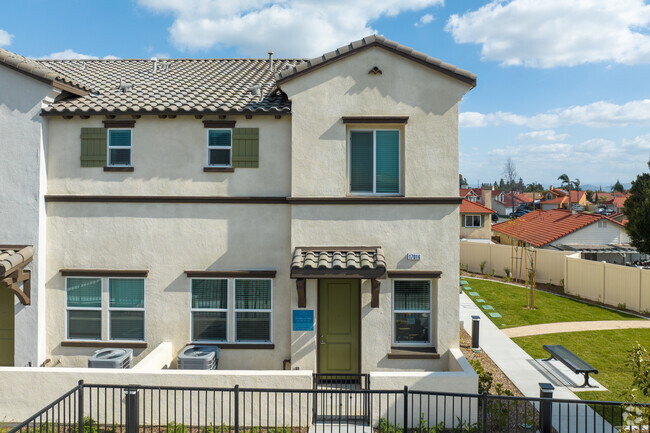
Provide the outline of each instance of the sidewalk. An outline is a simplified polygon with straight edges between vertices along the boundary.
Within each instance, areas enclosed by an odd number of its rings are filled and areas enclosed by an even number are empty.
[[[650,328],[650,320],[644,319],[639,320],[619,320],[597,321],[567,322],[550,323],[524,326],[504,329],[502,331],[504,334],[511,338],[545,334],[601,330],[631,329],[644,328]]]
[[[553,383],[555,387],[553,398],[567,400],[580,400],[577,396],[567,388],[561,385],[545,371],[522,349],[501,331],[472,301],[463,291],[460,295],[460,318],[466,331],[471,335],[472,321],[472,316],[480,316],[480,331],[479,346],[498,366],[503,372],[526,397],[540,397],[539,383]],[[554,403],[553,418],[553,424],[556,430],[564,432],[586,431],[593,432],[614,431],[610,425],[585,405],[581,405],[569,412],[565,404]]]

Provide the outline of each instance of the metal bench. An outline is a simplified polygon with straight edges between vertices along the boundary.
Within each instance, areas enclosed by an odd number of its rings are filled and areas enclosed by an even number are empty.
[[[561,345],[543,345],[543,349],[547,351],[551,356],[545,361],[550,361],[551,359],[555,359],[561,362],[576,374],[583,374],[585,381],[580,387],[590,386],[588,382],[590,373],[598,374],[598,370]]]

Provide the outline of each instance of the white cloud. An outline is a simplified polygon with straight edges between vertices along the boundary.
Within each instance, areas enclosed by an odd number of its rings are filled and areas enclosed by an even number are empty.
[[[600,101],[585,105],[553,110],[548,112],[531,116],[527,116],[506,112],[498,112],[485,114],[477,112],[468,112],[460,113],[459,120],[461,127],[480,127],[506,125],[524,126],[536,129],[544,129],[567,125],[580,125],[596,127],[622,126],[631,125],[650,125],[650,99],[643,100],[631,101],[621,105],[608,102]]]
[[[432,22],[434,20],[434,16],[431,14],[425,14],[413,25],[416,27],[421,27]]]
[[[495,0],[477,10],[460,15],[452,14],[445,29],[451,33],[457,43],[474,43],[482,45],[482,60],[500,61],[504,65],[523,65],[529,67],[547,68],[561,66],[572,66],[593,62],[611,62],[627,64],[650,63],[650,5],[645,4],[644,0],[517,0]]]
[[[406,11],[417,11],[439,4],[444,0],[404,0],[397,2],[390,0],[331,0],[324,2],[317,0],[252,0],[232,1],[210,0],[137,0],[140,5],[156,12],[172,14],[175,18],[169,32],[172,43],[179,49],[200,50],[223,46],[236,46],[242,54],[262,57],[270,48],[278,56],[292,56],[311,57],[319,55],[376,32],[368,24],[381,16],[394,16]]]
[[[642,136],[638,136],[633,139],[629,140],[623,140],[622,145],[627,148],[631,148],[646,149],[646,150],[650,149],[650,133]]]
[[[60,52],[55,52],[45,56],[37,58],[39,60],[68,60],[72,59],[77,60],[96,60],[100,58],[96,56],[78,53],[70,49],[65,50]],[[108,55],[102,58],[105,59],[118,59],[120,58],[112,55]]]
[[[8,33],[7,31],[0,29],[0,46],[7,46],[11,45],[12,40],[14,36],[14,35]]]
[[[538,141],[560,141],[566,139],[568,136],[568,134],[558,134],[553,130],[540,130],[538,131],[533,131],[524,133],[520,133],[517,138],[521,140]]]

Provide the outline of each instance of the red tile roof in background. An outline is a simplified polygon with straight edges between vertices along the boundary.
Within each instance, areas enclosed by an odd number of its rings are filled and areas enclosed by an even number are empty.
[[[559,209],[547,210],[549,211],[539,210],[533,211],[518,218],[493,225],[492,228],[495,232],[507,235],[525,242],[537,247],[543,246],[573,232],[603,219],[607,220],[622,227],[622,224],[605,216],[593,214],[582,213],[572,214],[569,210]]]
[[[461,204],[459,208],[460,213],[483,214],[487,214],[496,213],[495,211],[489,208],[478,203],[472,202],[466,199],[463,199]]]

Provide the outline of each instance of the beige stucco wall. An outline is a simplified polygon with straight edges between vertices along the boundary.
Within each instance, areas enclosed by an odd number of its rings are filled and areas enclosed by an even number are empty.
[[[48,194],[112,194],[145,195],[288,196],[290,189],[290,171],[291,121],[290,116],[283,116],[280,120],[270,115],[260,115],[247,120],[244,116],[229,116],[227,120],[236,120],[235,128],[259,128],[260,134],[259,142],[260,160],[259,168],[238,168],[232,173],[203,172],[207,159],[207,130],[201,121],[217,116],[207,116],[199,120],[192,116],[179,116],[174,119],[160,119],[156,116],[144,116],[137,120],[132,131],[132,162],[135,172],[104,172],[101,167],[80,167],[80,130],[85,127],[103,127],[102,118],[96,115],[88,119],[75,118],[67,120],[57,117],[50,118],[50,129],[51,151],[48,156]]]
[[[184,270],[278,270],[273,283],[273,315],[272,322],[274,350],[223,350],[219,367],[226,369],[282,369],[282,361],[290,357],[290,325],[289,292],[294,285],[289,279],[290,250],[289,245],[289,207],[284,205],[216,204],[126,204],[48,203],[48,262],[46,280],[48,295],[47,313],[48,333],[48,349],[55,365],[60,359],[63,366],[84,366],[93,348],[62,347],[59,343],[65,339],[65,280],[58,271],[65,268],[82,269],[146,269],[150,271],[145,281],[146,339],[150,350],[163,342],[172,342],[175,355],[190,341],[190,279],[186,277]],[[148,351],[135,350],[136,361]],[[230,283],[229,291],[231,307],[233,302],[233,287]],[[231,315],[230,324],[231,341],[234,332]],[[104,335],[107,336],[107,323],[104,321]]]
[[[292,151],[292,196],[344,196],[348,193],[347,168],[347,127],[342,123],[341,116],[368,115],[409,116],[408,124],[404,127],[402,155],[402,193],[409,196],[456,196],[458,192],[458,102],[469,89],[469,85],[393,54],[376,46],[281,84],[281,89],[286,92],[292,103],[292,137],[294,144]],[[382,75],[367,74],[375,66],[382,70]],[[355,125],[354,128],[364,129],[365,125]],[[395,129],[395,126],[386,125],[382,127]]]
[[[400,205],[337,206],[293,205],[292,210],[291,247],[314,245],[380,245],[385,251],[387,269],[442,270],[442,278],[432,280],[433,306],[432,344],[444,356],[450,348],[458,346],[458,296],[457,288],[458,249],[453,247],[458,241],[458,211],[456,205]],[[385,279],[381,281],[379,308],[370,308],[370,281],[362,281],[362,327],[361,331],[362,347],[361,357],[362,371],[411,369],[416,370],[436,370],[446,368],[446,360],[402,360],[388,359],[392,341],[392,279]],[[294,333],[293,339],[295,348],[314,348],[316,344],[316,332]],[[300,359],[294,359],[294,364],[304,368],[315,368],[315,353],[305,350],[305,355]],[[308,308],[316,308],[316,280],[308,280]],[[407,261],[407,253],[421,253],[423,258],[419,261]],[[297,308],[297,296],[294,289],[292,293],[292,307]]]
[[[460,238],[473,239],[491,239],[491,226],[492,224],[491,215],[487,214],[482,215],[483,219],[481,227],[464,227],[464,219],[465,215],[474,215],[472,214],[468,214],[460,213]]]

